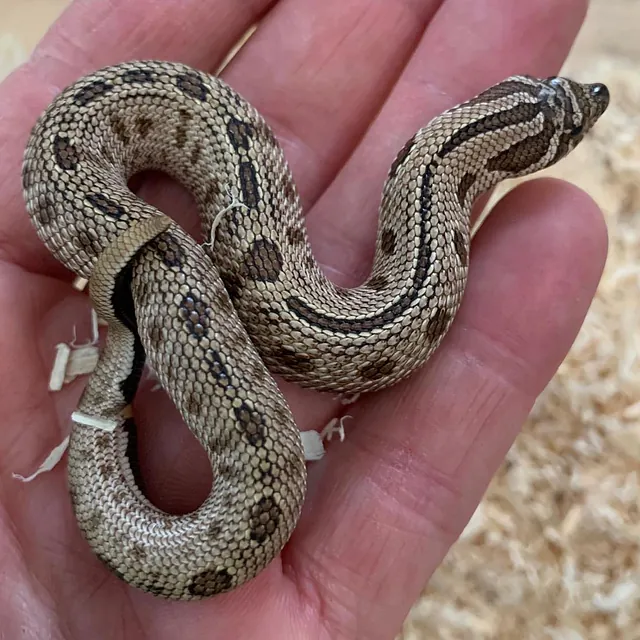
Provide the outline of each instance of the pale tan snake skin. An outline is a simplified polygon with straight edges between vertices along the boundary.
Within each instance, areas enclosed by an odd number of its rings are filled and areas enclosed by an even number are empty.
[[[466,281],[469,250],[469,210],[474,199],[501,180],[543,169],[567,154],[606,109],[609,94],[603,85],[581,85],[566,79],[511,78],[434,119],[405,145],[393,164],[384,187],[373,271],[365,284],[350,291],[336,287],[322,274],[309,248],[298,195],[280,147],[260,115],[221,80],[178,63],[139,60],[94,72],[59,94],[35,126],[26,149],[22,179],[27,208],[40,238],[63,265],[89,281],[90,297],[99,315],[109,323],[107,342],[78,407],[79,414],[118,422],[113,433],[73,423],[67,473],[77,522],[94,551],[114,573],[133,586],[172,599],[196,599],[231,590],[255,576],[282,550],[297,522],[305,494],[306,470],[298,428],[268,369],[302,385],[342,393],[374,391],[398,382],[424,363],[446,333],[459,306]],[[129,416],[144,356],[210,458],[214,479],[211,494],[196,512],[179,516],[160,512],[139,491],[126,449],[134,421]],[[141,169],[162,169],[186,186],[199,204],[204,237],[209,238],[215,221],[212,246],[201,246],[171,220],[127,190],[127,179]]]

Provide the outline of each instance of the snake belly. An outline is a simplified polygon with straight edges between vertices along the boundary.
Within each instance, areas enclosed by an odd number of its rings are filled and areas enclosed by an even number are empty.
[[[309,247],[298,194],[280,146],[258,112],[220,79],[178,63],[139,60],[105,68],[84,77],[59,94],[35,124],[24,155],[23,182],[26,205],[39,237],[62,265],[89,281],[90,298],[99,316],[108,323],[107,341],[74,415],[111,421],[116,429],[108,432],[74,421],[69,445],[68,480],[77,523],[94,552],[115,574],[133,586],[169,599],[198,599],[231,590],[255,576],[278,555],[297,523],[306,491],[305,463],[298,428],[269,370],[308,388],[345,393],[375,391],[400,381],[421,366],[442,341],[459,307],[468,274],[470,208],[476,197],[504,179],[529,174],[552,164],[571,151],[606,108],[609,94],[603,85],[582,85],[563,78],[512,77],[434,119],[409,140],[394,161],[383,189],[373,269],[369,278],[357,289],[341,289],[324,276]],[[177,516],[157,510],[138,489],[128,453],[133,424],[130,407],[146,359],[210,459],[214,480],[211,493],[195,512]],[[213,242],[201,245],[170,219],[128,190],[127,179],[143,169],[160,169],[187,187],[198,205],[204,236]]]

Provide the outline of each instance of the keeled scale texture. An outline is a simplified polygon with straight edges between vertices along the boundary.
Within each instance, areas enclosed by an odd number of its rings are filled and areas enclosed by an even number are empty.
[[[299,434],[286,404],[249,339],[249,334],[269,368],[305,386],[348,393],[378,389],[404,378],[424,362],[441,341],[457,311],[465,285],[469,253],[469,207],[476,196],[503,178],[533,172],[565,156],[607,106],[601,91],[564,80],[550,82],[515,76],[434,120],[407,143],[392,166],[383,194],[374,268],[366,284],[352,291],[334,287],[322,274],[310,253],[297,194],[281,151],[266,124],[252,108],[220,80],[178,64],[147,61],[119,65],[96,72],[61,93],[36,125],[25,155],[24,184],[27,206],[40,237],[61,262],[90,281],[91,300],[109,324],[109,337],[99,365],[77,410],[119,423],[113,434],[74,424],[69,454],[69,482],[78,522],[91,546],[113,571],[133,585],[167,597],[185,599],[207,596],[234,588],[255,575],[281,550],[297,521],[304,496],[305,472]],[[138,490],[127,457],[128,433],[133,424],[126,411],[136,387],[143,352],[211,461],[215,480],[211,494],[196,513],[173,517],[154,508]],[[201,210],[205,235],[216,229],[208,254],[174,223],[147,221],[162,214],[127,191],[127,177],[144,168],[162,169],[183,183],[193,194]]]

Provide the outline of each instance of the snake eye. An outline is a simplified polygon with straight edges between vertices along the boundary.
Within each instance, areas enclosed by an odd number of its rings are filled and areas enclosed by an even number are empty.
[[[576,137],[582,134],[582,133],[585,127],[581,124],[574,127],[573,128],[570,132],[571,137]]]

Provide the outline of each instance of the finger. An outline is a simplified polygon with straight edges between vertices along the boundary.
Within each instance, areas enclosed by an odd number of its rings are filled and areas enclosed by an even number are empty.
[[[509,0],[470,2],[463,0],[448,0],[427,29],[424,37],[376,121],[349,162],[307,217],[307,223],[317,258],[339,285],[352,286],[363,280],[369,272],[376,235],[376,213],[384,180],[395,155],[415,132],[443,110],[471,97],[488,86],[514,73],[529,73],[535,75],[550,75],[558,69],[568,52],[584,17],[585,0],[570,0],[560,3],[548,0],[520,3]]]
[[[22,158],[29,131],[42,111],[59,91],[80,76],[94,69],[127,59],[146,58],[176,59],[206,70],[214,70],[245,30],[269,8],[274,0],[252,0],[240,3],[230,0],[216,0],[204,3],[199,0],[171,0],[160,3],[153,0],[78,0],[62,15],[39,45],[28,63],[20,67],[3,83],[0,98],[0,135],[3,152],[0,156],[0,190],[4,215],[0,220],[0,255],[33,271],[43,271],[54,267],[60,270],[33,231],[23,203],[20,178]]]
[[[354,407],[347,440],[333,448],[325,460],[311,471],[312,482],[305,513],[284,561],[292,564],[304,593],[315,592],[333,620],[338,620],[348,602],[362,638],[391,638],[427,580],[467,522],[533,404],[572,344],[593,297],[606,255],[606,232],[598,209],[585,194],[563,183],[550,180],[526,183],[507,196],[497,207],[474,241],[468,289],[452,329],[428,365],[409,381],[370,397]]]
[[[320,3],[309,0],[284,0],[272,11],[225,71],[225,79],[236,88],[268,119],[284,149],[305,206],[313,202],[342,165],[375,116],[442,0],[416,0],[396,2],[372,2],[368,0],[326,0]]]

